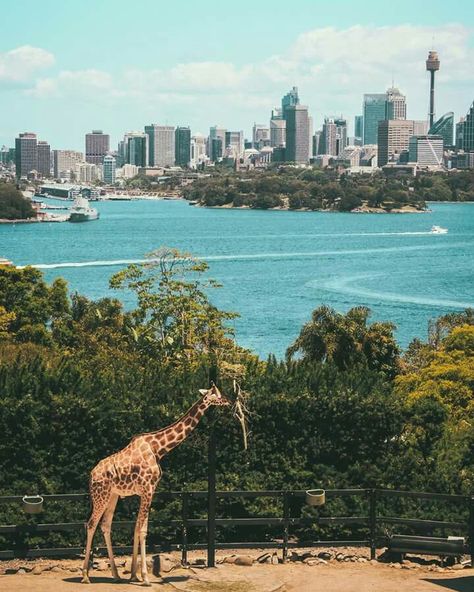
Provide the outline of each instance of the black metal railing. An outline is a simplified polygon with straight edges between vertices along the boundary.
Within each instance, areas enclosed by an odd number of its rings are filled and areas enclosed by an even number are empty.
[[[370,557],[375,559],[376,549],[387,545],[389,527],[404,527],[414,534],[438,532],[467,536],[468,545],[466,549],[474,566],[474,497],[459,495],[374,489],[334,489],[325,491],[327,501],[352,497],[359,498],[359,506],[364,506],[364,512],[355,516],[324,516],[319,512],[310,516],[298,516],[292,515],[298,506],[303,505],[306,492],[302,490],[290,491],[279,490],[269,491],[216,491],[216,500],[270,498],[279,501],[282,509],[280,516],[260,516],[224,518],[214,517],[212,526],[214,530],[230,527],[267,526],[280,531],[280,537],[267,540],[215,542],[217,549],[273,548],[282,550],[283,560],[287,558],[289,549],[301,547],[336,547],[340,546],[363,547],[370,549]],[[83,546],[69,546],[38,548],[38,543],[15,546],[13,537],[42,535],[46,533],[76,532],[85,540],[85,521],[43,523],[37,522],[39,515],[24,524],[3,524],[2,509],[6,504],[22,504],[23,496],[0,496],[0,537],[5,541],[0,550],[0,559],[64,556],[80,555],[83,551]],[[188,550],[207,549],[208,542],[189,542],[189,531],[196,528],[209,529],[209,517],[193,518],[190,514],[190,502],[197,500],[205,501],[208,495],[207,491],[186,491],[181,492],[160,492],[155,495],[154,501],[179,500],[181,504],[179,519],[162,521],[150,520],[149,527],[172,527],[178,530],[178,540],[168,545],[168,549],[181,550],[183,563],[187,562]],[[445,511],[456,520],[407,517],[408,511],[403,510],[404,517],[384,514],[391,500],[412,500],[411,505],[419,508],[420,500],[444,504]],[[309,539],[290,540],[291,530],[300,527],[332,527],[337,525],[343,527],[358,527],[355,531],[365,533],[364,537],[331,540]],[[69,494],[43,495],[46,509],[50,502],[87,502],[89,496],[85,493]],[[133,529],[135,522],[131,520],[115,520],[113,526]],[[131,553],[131,546],[116,546],[116,553]],[[150,544],[150,551],[162,551],[162,546]],[[105,553],[104,547],[97,547],[95,553]],[[42,541],[48,544],[48,537],[42,536]]]

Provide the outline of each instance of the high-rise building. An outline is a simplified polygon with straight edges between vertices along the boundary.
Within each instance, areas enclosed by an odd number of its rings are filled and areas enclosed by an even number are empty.
[[[125,135],[127,140],[126,151],[126,158],[125,162],[140,167],[147,167],[149,160],[149,138],[147,134],[143,132],[130,132]]]
[[[254,123],[252,134],[252,147],[256,149],[260,149],[266,146],[270,145],[270,130],[268,126],[261,124]]]
[[[444,147],[449,148],[453,146],[454,117],[454,112],[448,112],[435,122],[429,129],[428,135],[438,135],[442,137],[444,141]]]
[[[421,166],[440,167],[443,161],[443,140],[442,136],[430,135],[425,135],[423,136],[412,136],[409,140],[409,162],[416,163]]]
[[[149,145],[149,155],[148,162],[149,166],[160,166],[162,167],[173,166],[175,162],[175,128],[172,126],[163,126],[155,124],[151,124],[145,127],[145,132],[149,138],[148,147]]]
[[[206,138],[201,135],[196,135],[191,137],[191,161],[190,163],[192,168],[197,168],[201,163],[205,162],[207,158],[206,145]]]
[[[103,162],[103,181],[108,184],[114,184],[116,176],[116,159],[111,155],[105,155]]]
[[[45,141],[37,141],[37,170],[40,175],[44,178],[51,176],[51,151],[49,143]]]
[[[85,139],[85,150],[86,162],[93,164],[100,165],[102,164],[104,156],[110,151],[110,137],[108,134],[104,134],[102,130],[94,130],[90,133],[86,134]]]
[[[210,129],[208,143],[208,153],[212,161],[214,162],[223,156],[224,151],[226,147],[226,129],[215,126],[211,126]],[[214,141],[216,140],[220,140],[220,142]]]
[[[430,72],[430,100],[429,123],[430,127],[432,127],[434,123],[434,118],[435,114],[434,109],[434,92],[435,72],[439,70],[440,66],[440,62],[437,51],[429,51],[428,59],[426,61],[426,70]]]
[[[272,115],[270,122],[270,145],[273,147],[285,146],[286,138],[286,121],[282,118],[280,110],[273,110]],[[276,115],[277,111],[280,114]]]
[[[456,123],[455,130],[455,146],[456,150],[461,150],[463,149],[464,137],[464,127],[465,117],[461,117],[459,122]]]
[[[336,150],[335,155],[338,156],[340,155],[347,145],[347,120],[342,117],[333,119],[336,126]]]
[[[175,164],[182,167],[187,167],[190,165],[191,155],[191,131],[189,127],[177,127],[175,131]]]
[[[313,150],[313,118],[312,116],[308,116],[308,143],[309,141],[308,148],[309,152],[308,153],[309,159],[313,158],[314,153]]]
[[[26,132],[24,133],[20,133],[18,138],[15,139],[15,153],[16,175],[17,178],[25,177],[32,171],[37,171],[38,160],[37,147],[37,136],[33,133]]]
[[[295,106],[300,104],[297,87],[293,87],[287,94],[283,96],[281,104],[282,105],[281,110],[283,118],[285,118],[285,110],[289,107]]]
[[[397,160],[401,152],[408,150],[410,137],[414,135],[415,122],[412,120],[390,120],[386,119],[379,122],[378,127],[378,167],[386,165],[390,161]]]
[[[406,119],[406,97],[402,95],[399,89],[394,87],[390,87],[386,92],[387,108],[387,119]]]
[[[399,89],[391,87],[385,93],[365,94],[363,104],[363,144],[377,144],[378,125],[381,120],[406,119],[406,97],[400,93]]]
[[[312,153],[313,151],[313,156],[320,154],[320,146],[322,134],[322,130],[319,130],[314,133],[313,138],[313,148]]]
[[[336,139],[337,127],[334,121],[334,119],[326,117],[323,124],[322,134],[321,141],[319,147],[319,154],[324,154],[332,156],[336,156],[337,154],[336,149],[337,151]]]
[[[81,152],[69,150],[53,150],[53,174],[55,179],[64,178],[71,178],[71,174],[74,170],[76,163],[84,162],[84,154]]]
[[[460,148],[467,152],[474,151],[474,102],[473,102],[466,116],[462,122],[460,137]]]
[[[309,128],[308,107],[298,104],[289,105],[284,108],[284,116],[286,123],[286,161],[301,163],[307,163],[309,159]]]
[[[236,158],[240,158],[243,154],[244,150],[244,135],[243,131],[227,131],[225,135],[225,149],[230,151],[232,155]]]
[[[363,116],[361,115],[357,115],[355,116],[354,127],[354,136],[362,141],[363,133]]]
[[[101,175],[101,166],[90,163],[84,162],[80,162],[75,164],[74,176],[77,181],[81,183],[91,183],[95,181],[100,179]]]

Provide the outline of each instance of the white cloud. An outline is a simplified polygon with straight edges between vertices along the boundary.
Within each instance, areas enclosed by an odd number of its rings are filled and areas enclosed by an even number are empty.
[[[32,78],[38,71],[43,70],[53,65],[55,60],[53,54],[43,49],[26,45],[14,49],[0,54],[0,86],[19,86],[33,82]]]
[[[407,95],[408,116],[418,118],[426,115],[428,79],[424,64],[428,50],[434,45],[440,54],[441,64],[438,80],[439,111],[455,108],[466,110],[473,96],[459,96],[458,90],[474,87],[472,31],[461,24],[448,24],[439,28],[408,25],[391,27],[359,26],[342,29],[332,27],[315,29],[301,34],[284,53],[261,58],[250,64],[239,65],[227,62],[211,61],[181,63],[168,68],[148,70],[132,69],[113,76],[106,72],[97,70],[63,71],[53,77],[39,79],[27,92],[39,98],[84,98],[101,103],[108,101],[158,107],[172,104],[193,105],[206,120],[215,112],[226,117],[230,125],[243,125],[232,121],[238,111],[240,117],[260,118],[279,102],[281,95],[294,85],[300,86],[301,101],[309,105],[317,125],[325,115],[340,113],[351,116],[360,111],[363,93],[384,91],[394,79],[396,85]]]

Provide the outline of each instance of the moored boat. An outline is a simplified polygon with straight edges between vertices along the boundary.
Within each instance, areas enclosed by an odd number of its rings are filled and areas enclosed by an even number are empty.
[[[99,213],[96,208],[91,208],[87,199],[82,195],[78,195],[75,199],[72,207],[70,211],[69,222],[84,222],[93,220],[97,220],[99,217]]]

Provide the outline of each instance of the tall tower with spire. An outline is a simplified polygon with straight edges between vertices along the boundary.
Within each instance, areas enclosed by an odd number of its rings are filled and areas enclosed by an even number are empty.
[[[434,120],[434,88],[435,72],[439,70],[440,66],[440,61],[438,55],[436,51],[431,50],[426,61],[426,70],[430,72],[430,110],[429,114],[430,128],[433,126]]]

